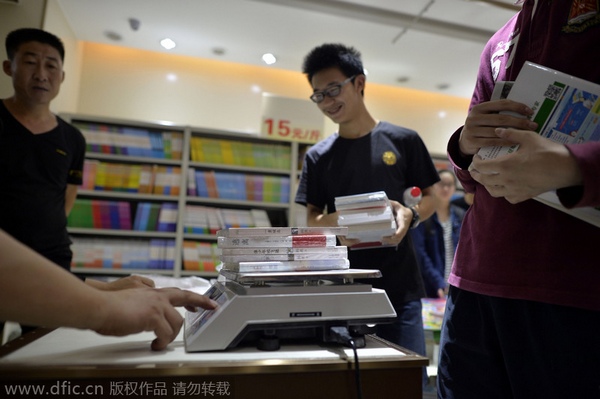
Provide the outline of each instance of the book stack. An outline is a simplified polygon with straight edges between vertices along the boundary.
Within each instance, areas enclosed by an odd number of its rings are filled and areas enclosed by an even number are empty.
[[[526,62],[514,82],[497,82],[492,95],[492,100],[507,98],[527,105],[534,110],[534,114],[529,118],[538,124],[537,133],[550,140],[564,144],[576,144],[600,141],[600,120],[598,116],[600,108],[600,85],[564,73],[535,63]],[[540,194],[535,199],[545,204],[596,226],[600,228],[600,207],[587,207],[565,208],[560,201],[555,190]],[[483,159],[492,159],[514,153],[518,150],[519,144],[509,146],[490,146],[481,148],[478,153]],[[523,117],[518,114],[512,114],[518,116]]]
[[[174,196],[179,195],[181,175],[181,168],[177,166],[145,165],[132,164],[110,163],[87,159],[84,161],[83,180],[82,188],[90,190],[166,195],[170,195]]]
[[[72,209],[67,219],[67,226],[77,228],[113,229],[122,230],[131,230],[132,226],[130,204],[125,201],[111,201],[84,199],[76,199]]]
[[[89,123],[74,121],[74,125],[81,131],[86,140],[86,150],[91,153],[112,154],[167,159],[181,159],[183,146],[183,132],[161,131],[156,131],[139,128],[132,128],[109,125]]]
[[[263,167],[271,169],[289,169],[291,162],[291,150],[289,146],[275,143],[257,143],[245,141],[237,141],[217,139],[201,137],[192,137],[190,142],[191,148],[191,160],[195,162],[214,163],[218,164],[257,167]]]
[[[121,240],[97,238],[91,238],[73,237],[72,251],[73,251],[72,267],[116,269],[160,269],[173,270],[175,262],[175,240],[165,239],[135,240]]]
[[[273,227],[269,228],[232,228],[220,230],[217,235],[217,245],[221,253],[222,270],[241,273],[322,271],[327,270],[343,270],[349,268],[349,262],[347,258],[347,247],[336,245],[336,235],[346,235],[347,229],[340,227]]]
[[[338,213],[338,225],[348,227],[348,233],[345,238],[352,239],[357,239],[362,243],[358,246],[381,243],[382,237],[393,235],[396,229],[396,225],[394,215],[388,198],[384,191],[374,192],[354,195],[335,197],[335,206]]]
[[[212,272],[216,271],[216,267],[219,260],[218,249],[216,243],[188,241],[186,239],[183,243],[183,264],[184,270],[192,271],[207,271]]]
[[[217,198],[235,200],[247,200],[265,202],[285,203],[289,202],[290,194],[290,177],[237,173],[197,170],[194,168],[189,168],[187,178],[187,191],[188,195],[210,198]]]

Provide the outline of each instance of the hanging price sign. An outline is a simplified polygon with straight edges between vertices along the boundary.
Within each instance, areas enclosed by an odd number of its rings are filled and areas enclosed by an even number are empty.
[[[262,103],[262,112],[261,135],[282,140],[315,143],[324,137],[323,133],[325,120],[323,115],[316,106],[315,104],[307,100],[297,99],[277,96],[263,92]]]

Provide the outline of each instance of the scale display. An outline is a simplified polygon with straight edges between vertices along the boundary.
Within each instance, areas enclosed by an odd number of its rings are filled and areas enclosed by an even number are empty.
[[[279,341],[287,339],[311,339],[326,342],[330,341],[329,328],[339,326],[348,327],[349,331],[359,337],[371,332],[374,324],[391,322],[396,314],[385,292],[368,284],[355,283],[353,279],[379,277],[379,271],[350,269],[344,271],[305,273],[295,277],[289,273],[236,273],[228,275],[226,279],[214,283],[205,294],[220,305],[216,309],[186,313],[184,339],[186,351],[190,352],[223,350],[243,345],[253,345],[264,350],[275,350],[279,348]]]

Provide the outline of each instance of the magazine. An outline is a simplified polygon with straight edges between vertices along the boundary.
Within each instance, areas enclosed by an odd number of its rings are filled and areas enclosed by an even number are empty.
[[[530,118],[538,124],[537,132],[542,136],[559,143],[572,144],[593,141],[600,141],[600,85],[527,61],[514,82],[497,82],[491,100],[506,98],[526,104],[535,112]],[[600,228],[600,207],[584,207],[568,209],[561,204],[555,192],[547,192],[535,198],[537,200],[596,226]],[[483,159],[492,159],[518,150],[518,145],[511,146],[497,146],[481,148],[478,153]]]

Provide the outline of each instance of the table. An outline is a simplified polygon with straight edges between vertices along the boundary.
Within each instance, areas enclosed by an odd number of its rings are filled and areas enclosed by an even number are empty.
[[[353,350],[339,345],[318,343],[282,343],[281,350],[269,352],[260,351],[253,347],[240,347],[225,351],[197,353],[185,353],[182,334],[163,352],[150,351],[151,333],[136,334],[126,337],[104,337],[93,332],[64,328],[53,330],[38,329],[0,348],[0,396],[7,395],[7,389],[43,389],[52,395],[47,397],[73,398],[84,396],[88,398],[231,398],[235,399],[258,398],[264,399],[301,398],[353,399],[358,397]],[[365,348],[358,348],[360,379],[364,399],[422,398],[422,367],[427,365],[428,359],[368,334]],[[28,396],[21,394],[13,397],[22,398]],[[30,397],[43,397],[32,393]]]

